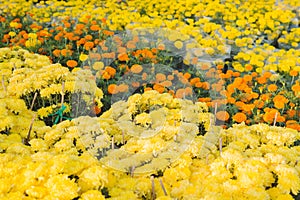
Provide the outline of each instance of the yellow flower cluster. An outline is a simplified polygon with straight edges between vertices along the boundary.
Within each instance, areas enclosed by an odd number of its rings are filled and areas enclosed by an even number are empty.
[[[211,115],[208,111],[206,104],[198,102],[194,103],[189,100],[185,100],[174,98],[168,93],[161,94],[154,90],[148,91],[142,94],[135,94],[129,97],[128,102],[120,101],[112,105],[111,109],[101,115],[100,119],[100,123],[105,133],[109,134],[114,138],[114,142],[122,147],[106,151],[108,156],[100,159],[101,162],[111,167],[120,169],[122,171],[129,171],[134,168],[135,173],[148,173],[154,170],[162,169],[182,154],[197,135],[203,135],[209,130]],[[204,139],[202,138],[191,147],[191,149],[200,149],[196,146]],[[204,128],[201,132],[199,127]]]
[[[234,58],[237,60],[233,64],[234,69],[240,72],[246,71],[245,66],[250,64],[258,73],[265,71],[282,72],[288,74],[292,70],[300,71],[300,58],[299,60],[300,53],[300,49],[279,50],[275,50],[274,46],[264,45],[264,47],[255,47],[255,48],[239,52]]]
[[[35,70],[39,69],[44,66],[50,65],[51,63],[48,57],[46,56],[31,53],[26,50],[19,48],[9,49],[11,48],[0,48],[0,76],[3,77],[6,88],[7,86],[8,80],[10,79],[14,70],[24,68],[29,68]]]
[[[300,48],[299,44],[300,40],[300,28],[292,28],[290,32],[288,34],[286,31],[282,33],[284,34],[283,37],[279,38],[278,43],[286,49],[292,48],[296,48],[298,49]]]
[[[1,68],[0,72],[2,76],[2,86],[1,91],[4,95],[24,99],[29,108],[33,102],[33,110],[38,110],[39,108],[38,114],[40,118],[44,118],[53,111],[53,106],[61,105],[62,95],[65,95],[65,101],[68,110],[63,111],[66,113],[75,108],[80,106],[80,101],[83,101],[85,105],[81,105],[81,110],[85,109],[90,110],[92,105],[96,104],[100,109],[102,105],[101,99],[103,98],[103,93],[101,89],[97,87],[95,79],[91,72],[92,71],[75,68],[71,73],[68,68],[64,67],[59,64],[50,64],[49,59],[45,56],[29,53],[28,51],[20,49],[16,50],[11,50],[8,48],[2,48],[0,51],[0,62]],[[82,114],[76,113],[75,117]],[[37,97],[33,97],[36,93]]]
[[[28,39],[25,43],[25,46],[30,49],[33,49],[38,47],[42,44],[41,43],[37,38],[37,34],[33,33],[29,33],[28,35]]]
[[[0,100],[0,109],[1,113],[0,120],[0,133],[5,134],[19,134],[22,138],[26,138],[28,134],[30,125],[32,120],[33,117],[34,119],[34,112],[27,109],[25,102],[21,99],[9,97],[2,97]],[[35,131],[40,127],[45,126],[44,122],[42,121],[37,120],[34,122],[35,126],[33,128],[32,132],[35,132],[35,134],[30,135],[33,137],[37,137],[36,132]],[[38,135],[40,138],[41,135]]]
[[[155,196],[159,199],[187,198],[192,199],[275,199],[279,197],[285,199],[292,199],[291,194],[296,194],[300,189],[300,181],[299,146],[294,146],[294,142],[300,139],[300,133],[291,129],[270,126],[263,124],[248,126],[241,124],[227,130],[222,130],[218,135],[220,143],[214,143],[204,157],[200,156],[200,149],[207,140],[206,136],[194,136],[193,140],[189,145],[184,147],[184,151],[170,163],[170,158],[175,155],[172,150],[176,145],[164,152],[152,152],[150,156],[146,154],[136,153],[129,157],[125,154],[129,146],[137,151],[155,149],[172,130],[168,126],[156,136],[147,138],[141,147],[142,139],[134,139],[125,135],[125,143],[120,148],[111,146],[110,126],[104,126],[103,122],[117,121],[110,118],[103,118],[80,117],[71,121],[64,121],[50,128],[45,126],[35,130],[39,136],[30,140],[30,146],[23,145],[19,134],[0,135],[1,146],[0,163],[0,198],[5,199],[51,199],[55,198],[66,199],[104,199],[105,194],[110,199],[128,198],[133,199],[150,199]],[[118,162],[118,168],[112,168],[102,160],[98,162],[91,150],[96,149],[104,149],[102,156],[111,162]],[[141,163],[145,166],[151,162],[152,172],[133,165]],[[182,123],[181,128],[186,130],[183,136],[187,137],[192,127]],[[150,178],[151,173],[160,173],[159,178]],[[176,141],[184,140],[178,130]],[[129,168],[124,172],[120,171],[120,166]],[[168,161],[168,167],[161,168]],[[177,125],[171,128],[176,129]]]

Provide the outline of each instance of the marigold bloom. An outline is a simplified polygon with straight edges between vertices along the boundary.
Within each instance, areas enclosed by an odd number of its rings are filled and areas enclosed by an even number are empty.
[[[297,76],[298,75],[298,71],[294,70],[291,70],[289,73],[290,76]]]
[[[66,56],[64,57],[71,56],[72,55],[72,51],[68,49],[62,49],[61,51],[61,55]]]
[[[190,87],[186,87],[185,90],[185,95],[192,95],[193,93],[193,89]]]
[[[55,57],[59,57],[61,52],[61,50],[57,49],[56,49],[52,52]]]
[[[115,84],[110,84],[108,87],[108,93],[110,94],[114,94],[118,93],[117,89],[117,85]]]
[[[91,41],[87,42],[84,44],[84,48],[87,50],[89,50],[93,48],[94,46],[94,42],[89,42]]]
[[[147,78],[147,73],[144,72],[142,75],[142,80],[146,80]]]
[[[137,88],[138,86],[139,88],[140,84],[139,82],[132,82],[131,86],[132,84],[132,86]]]
[[[127,86],[129,85],[123,84],[119,84],[121,85],[117,86],[117,91],[120,92],[127,92],[129,87]]]
[[[159,93],[163,93],[165,90],[164,86],[163,86],[160,84],[154,84],[153,89],[159,92]]]
[[[104,29],[103,34],[110,36],[114,35],[114,32],[106,30],[105,31]]]
[[[68,67],[73,68],[77,66],[78,65],[77,61],[73,60],[68,60],[66,64],[67,64]]]
[[[298,82],[291,87],[292,90],[295,94],[297,97],[297,93],[300,93],[300,85]]]
[[[150,87],[146,87],[145,89],[144,87],[144,92],[152,90],[152,88]]]
[[[160,83],[160,84],[164,86],[165,87],[171,87],[172,86],[172,82],[167,80]]]
[[[116,69],[112,68],[114,67],[107,66],[106,68],[105,66],[105,71],[106,71],[113,77],[114,77],[116,73]]]
[[[230,116],[228,112],[226,111],[218,111],[216,114],[216,118],[221,121],[227,121],[228,120]]]
[[[136,74],[140,73],[143,69],[143,67],[141,65],[135,64],[133,65],[132,65],[130,69],[132,73],[136,73]]]
[[[245,75],[243,78],[245,82],[249,82],[252,81],[252,76],[250,75]]]
[[[253,69],[252,65],[248,64],[245,65],[245,70],[247,71],[251,71]]]
[[[90,30],[95,31],[97,31],[101,29],[98,25],[91,25],[90,28]]]
[[[161,73],[157,73],[159,74],[156,74],[156,81],[161,82],[166,80],[166,75]]]
[[[271,92],[275,92],[277,89],[277,85],[273,84],[272,84],[268,86],[268,90]]]
[[[287,114],[289,118],[293,118],[296,114],[296,110],[290,109],[287,111]]]
[[[200,78],[198,77],[194,78],[193,77],[190,81],[191,86],[192,85],[195,85],[195,83],[200,82]]]
[[[289,100],[285,97],[281,95],[276,95],[273,99],[274,104],[275,108],[280,109],[284,108],[285,104],[288,103]]]
[[[184,98],[186,94],[185,93],[185,89],[181,88],[179,89],[177,89],[175,95],[176,98]]]
[[[174,78],[174,76],[172,75],[168,75],[167,78],[168,80],[172,81]]]
[[[92,110],[94,114],[98,115],[101,111],[101,107],[100,109],[97,105],[93,105],[95,106],[92,106]]]
[[[286,122],[286,127],[289,128],[296,129],[294,130],[300,131],[300,124],[296,123],[298,122],[294,120],[289,120],[287,121]]]
[[[125,53],[120,54],[118,55],[118,59],[121,61],[128,61],[129,59],[128,55]]]
[[[92,40],[93,38],[93,36],[88,34],[88,36],[87,34],[84,38],[87,40]]]
[[[232,118],[234,121],[239,123],[243,122],[247,120],[247,116],[243,113],[239,112],[240,113],[235,114]]]
[[[111,75],[106,71],[105,70],[102,74],[102,78],[107,80],[111,78]]]

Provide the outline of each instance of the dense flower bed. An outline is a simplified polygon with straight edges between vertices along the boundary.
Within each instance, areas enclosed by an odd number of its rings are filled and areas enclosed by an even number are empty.
[[[0,76],[1,80],[0,95],[0,160],[0,199],[105,199],[293,199],[299,196],[300,186],[299,150],[300,133],[300,3],[295,0],[276,1],[270,0],[259,2],[254,0],[224,1],[139,0],[129,1],[0,1]]]

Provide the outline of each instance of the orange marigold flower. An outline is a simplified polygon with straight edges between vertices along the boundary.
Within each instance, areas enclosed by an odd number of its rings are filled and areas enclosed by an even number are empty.
[[[272,75],[272,73],[270,72],[266,72],[263,74],[263,78],[264,77],[267,79],[271,77]]]
[[[273,99],[274,104],[275,108],[280,109],[284,108],[285,104],[288,103],[289,100],[285,97],[282,95],[276,95]]]
[[[250,75],[245,75],[243,78],[245,82],[249,82],[252,81],[252,76]]]
[[[257,72],[253,72],[251,73],[252,77],[257,77],[258,75],[258,73]]]
[[[268,101],[270,98],[270,94],[262,94],[260,97],[260,99],[264,101]]]
[[[160,84],[165,87],[171,87],[172,86],[172,82],[167,80],[160,83]]]
[[[203,97],[205,98],[198,98],[198,101],[201,102],[210,102],[211,100],[211,98],[207,97]]]
[[[90,25],[90,30],[95,31],[101,30],[99,29],[101,28],[97,25],[92,25],[91,27]]]
[[[241,111],[245,105],[245,103],[241,101],[237,101],[235,104]]]
[[[87,34],[84,38],[87,40],[92,40],[93,38],[93,36],[88,34],[88,36]]]
[[[243,113],[240,112],[236,114],[231,118],[236,122],[239,123],[243,122],[247,120],[247,116]]]
[[[200,82],[200,78],[198,77],[194,78],[193,77],[190,81],[190,83],[193,87],[195,84],[195,83]]]
[[[93,107],[92,105],[92,110],[94,114],[98,115],[101,111],[101,108],[97,107],[99,106],[94,105]]]
[[[73,68],[77,66],[78,65],[77,61],[73,60],[68,60],[66,64],[67,64],[68,67]]]
[[[243,110],[247,112],[252,111],[255,107],[255,105],[253,104],[245,104],[243,108]]]
[[[61,51],[61,55],[62,55],[66,57],[67,56],[71,56],[72,55],[72,51],[67,49],[62,49]]]
[[[159,50],[165,50],[165,45],[163,44],[159,44],[157,48]]]
[[[251,71],[253,69],[252,65],[248,64],[245,65],[245,70],[247,71]]]
[[[236,102],[236,99],[232,97],[228,97],[230,98],[227,98],[228,103],[233,104]]]
[[[85,49],[88,50],[92,49],[94,46],[94,42],[91,42],[89,41],[85,43],[84,46]]]
[[[263,116],[263,120],[268,123],[272,123],[274,120],[275,115],[277,111],[276,110],[272,112],[266,112]]]
[[[175,94],[176,99],[177,98],[181,98],[185,97],[185,89],[181,88],[179,90],[178,88]]]
[[[120,54],[118,55],[118,59],[121,61],[128,61],[129,59],[128,55],[125,53]]]
[[[126,54],[127,49],[124,47],[118,47],[117,52],[120,54]]]
[[[61,52],[61,50],[57,49],[56,49],[52,52],[55,57],[59,57]]]
[[[183,75],[185,79],[189,79],[191,76],[191,74],[187,72]]]
[[[75,28],[76,29],[80,30],[84,28],[86,26],[84,24],[80,24],[80,23],[76,25]]]
[[[203,82],[202,84],[202,88],[206,90],[210,89],[210,84],[207,82]]]
[[[174,76],[172,75],[168,75],[167,78],[168,80],[172,81],[174,78]]]
[[[107,80],[111,78],[111,75],[106,71],[104,71],[102,75],[102,78]]]
[[[290,109],[287,111],[287,114],[289,118],[293,118],[296,114],[296,110]]]
[[[289,128],[296,129],[294,130],[300,131],[300,124],[296,123],[298,122],[294,120],[289,120],[287,121],[286,122],[286,127]]]
[[[166,80],[166,75],[161,73],[157,73],[156,76],[156,81],[161,82]]]
[[[140,73],[143,69],[143,67],[141,65],[135,64],[133,65],[132,65],[130,69],[132,73],[136,73],[136,74]]]
[[[255,100],[254,103],[255,106],[260,109],[263,108],[264,104],[264,101],[260,100]]]
[[[159,93],[163,93],[165,90],[164,86],[163,86],[160,84],[154,84],[153,89],[159,92]]]
[[[230,116],[228,112],[226,111],[218,111],[216,114],[216,118],[221,121],[227,121],[228,120]]]
[[[94,53],[92,51],[89,55],[89,57],[90,59],[99,60],[101,59],[101,54],[97,53]]]
[[[186,87],[185,90],[185,95],[192,95],[193,93],[193,89],[190,87]]]
[[[107,66],[106,68],[105,66],[105,71],[108,72],[111,77],[114,77],[116,73],[116,69],[112,68],[114,67]]]
[[[263,75],[262,77],[258,77],[257,80],[258,83],[260,84],[264,84],[268,81],[267,80]]]
[[[140,84],[139,82],[132,82],[131,84],[132,86],[137,88],[138,86],[139,88]]]
[[[278,88],[277,85],[273,84],[271,84],[268,86],[268,90],[271,92],[275,92],[277,89]]]
[[[146,80],[147,78],[147,73],[144,72],[142,75],[142,80]]]
[[[198,82],[196,83],[195,84],[196,89],[197,88],[201,88],[202,86],[202,82]]]
[[[296,94],[300,94],[300,85],[298,81],[297,83],[292,86],[291,88],[293,92],[294,92],[297,97],[298,95]]]
[[[108,93],[110,94],[114,94],[118,93],[117,89],[117,85],[115,84],[110,84],[108,87]]]
[[[298,71],[294,70],[292,70],[289,72],[290,76],[297,76],[298,75]]]
[[[114,32],[106,30],[104,30],[103,33],[104,34],[108,36],[110,36],[114,35]]]
[[[152,89],[151,87],[146,87],[145,89],[144,87],[144,92],[149,91],[153,90]]]
[[[255,92],[252,92],[251,95],[252,98],[255,99],[259,97],[259,94]]]
[[[234,72],[232,75],[235,77],[239,77],[240,75],[240,73],[238,72]]]
[[[117,91],[120,92],[127,92],[129,87],[127,86],[129,85],[123,84],[119,84],[121,85],[117,86]]]

